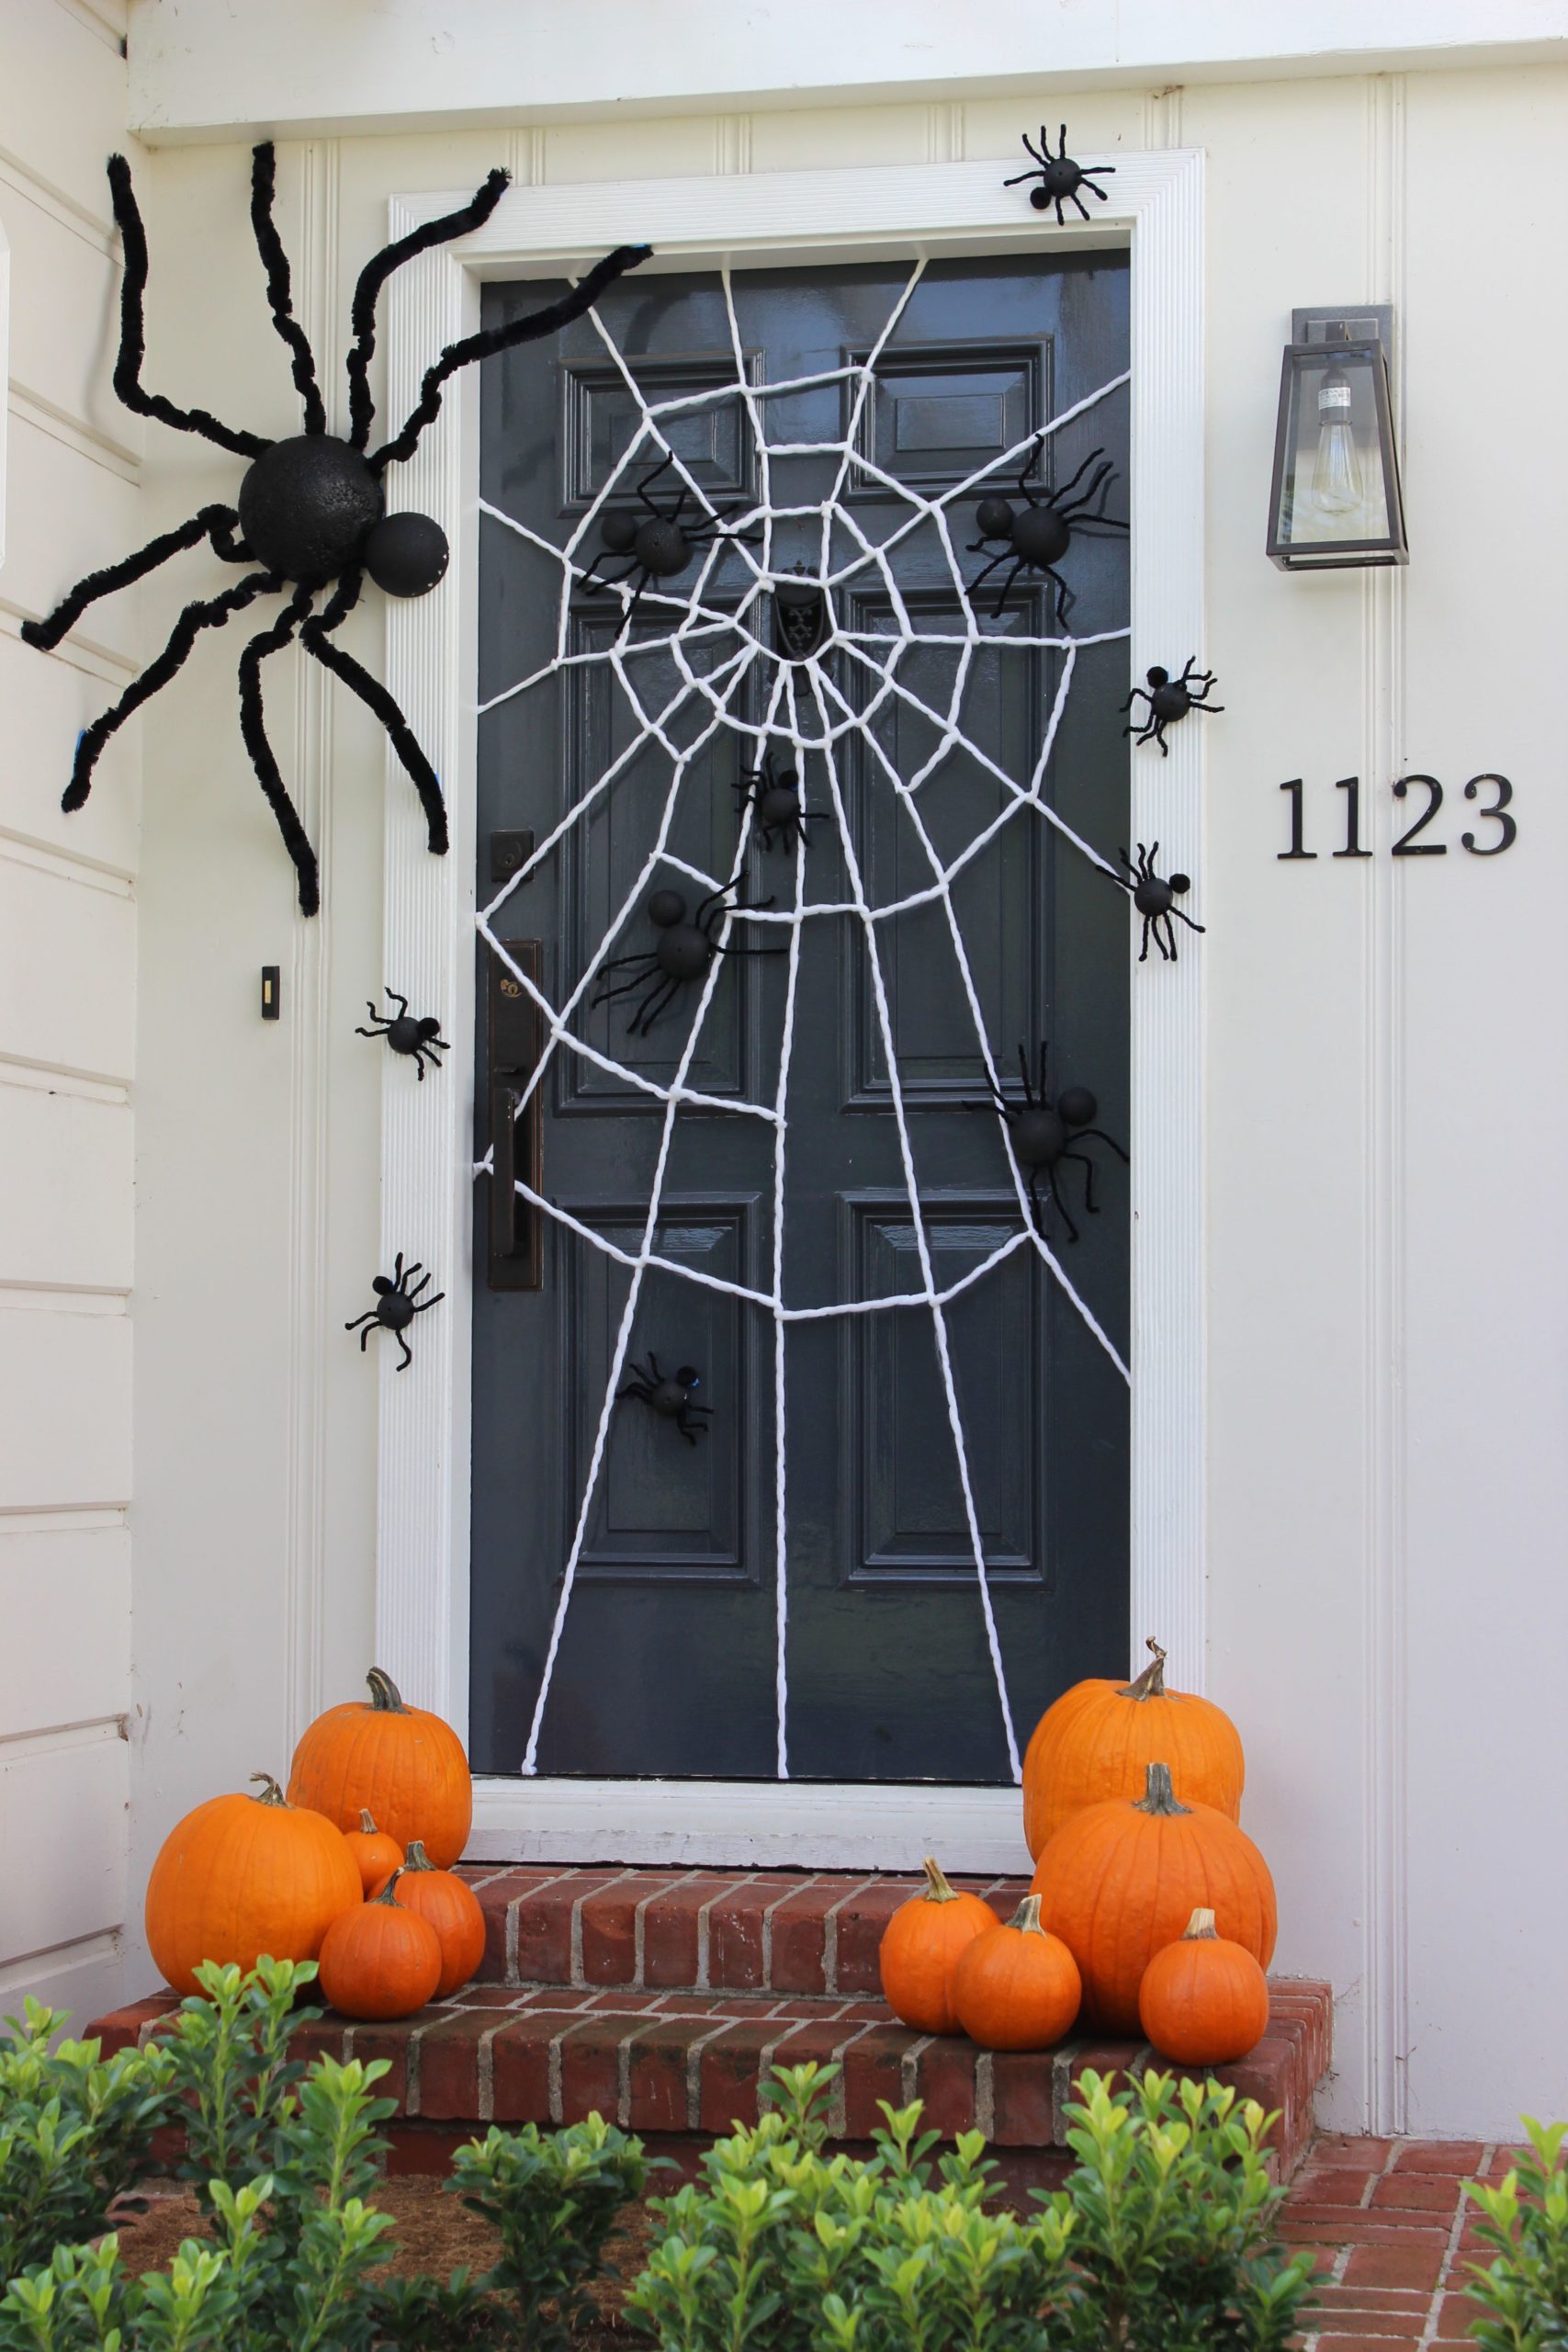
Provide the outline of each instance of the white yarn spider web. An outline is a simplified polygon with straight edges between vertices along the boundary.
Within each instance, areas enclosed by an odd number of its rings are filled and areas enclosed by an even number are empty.
[[[986,1636],[1013,1781],[1022,1778],[949,1341],[947,1312],[955,1299],[1021,1250],[1033,1250],[1125,1382],[1129,1367],[1033,1222],[1023,1174],[1008,1149],[1020,1228],[943,1290],[936,1283],[898,1069],[879,933],[895,918],[927,903],[941,906],[987,1084],[999,1082],[952,894],[955,879],[1010,824],[1039,820],[1118,883],[1122,877],[1045,799],[1043,784],[1081,648],[1128,638],[1127,627],[1084,637],[984,634],[966,596],[948,510],[1023,463],[1035,433],[931,499],[881,468],[862,445],[861,423],[879,360],[924,271],[917,264],[865,360],[769,384],[749,382],[729,270],[720,272],[736,371],[734,382],[649,402],[597,312],[590,313],[637,413],[634,432],[563,548],[483,498],[480,512],[560,566],[556,650],[549,661],[479,705],[479,715],[587,665],[605,669],[630,708],[634,731],[477,917],[479,933],[540,1011],[544,1035],[540,1061],[515,1098],[519,1115],[562,1051],[663,1103],[663,1120],[640,1245],[626,1250],[519,1178],[522,1199],[630,1273],[520,1770],[534,1775],[554,1670],[588,1531],[644,1279],[652,1268],[764,1310],[773,1323],[776,1776],[788,1779],[788,1552],[785,1337],[793,1322],[922,1308],[930,1314]],[[662,1083],[596,1046],[571,1028],[659,868],[716,894],[730,881],[674,853],[669,842],[682,783],[696,755],[728,733],[758,765],[766,748],[787,751],[803,775],[808,752],[822,763],[848,897],[807,903],[805,851],[795,848],[793,905],[723,910],[715,936],[722,945],[737,922],[784,934],[787,952],[777,1085],[771,1102],[707,1095],[689,1081],[724,959],[716,954],[696,990],[694,1013],[671,1080]],[[789,1089],[804,925],[849,920],[862,931],[921,1287],[892,1295],[807,1305],[785,1298],[784,1253]],[[590,815],[650,744],[668,755],[671,775],[653,844],[573,987],[557,1004],[507,953],[493,925],[506,901]],[[662,1193],[681,1106],[769,1123],[773,1136],[772,1282],[767,1291],[722,1278],[657,1250]],[[581,553],[607,503],[663,458],[706,518],[761,532],[760,545],[716,537],[702,550],[694,586],[643,589],[639,612],[670,619],[669,630],[570,651],[571,594],[587,571]],[[980,648],[1061,652],[1061,673],[1029,781],[1021,784],[963,731],[963,696]],[[870,904],[846,808],[841,761],[853,741],[902,807],[930,869],[930,882],[888,902]],[[734,400],[741,402],[754,446],[760,495],[748,510],[719,514],[664,430],[669,420]],[[832,604],[834,627],[816,656],[791,662],[767,640],[776,528],[820,522],[817,576]],[[999,810],[945,864],[919,812],[919,792],[955,747],[1002,789]],[[913,622],[890,560],[901,541],[926,524],[935,527],[964,630],[922,631]],[[763,415],[768,401],[836,384],[851,386],[841,438],[769,442]],[[936,734],[935,747],[910,776],[899,775],[875,729],[894,704],[916,713]],[[947,707],[934,707],[897,675],[905,655],[921,645],[957,649]],[[773,467],[782,459],[836,458],[831,493],[807,504],[773,503]],[[856,475],[911,510],[879,543],[867,537],[845,492]],[[881,588],[895,627],[875,632],[840,627],[840,599],[855,582]],[[660,708],[649,707],[635,674],[650,655],[674,664],[680,684]],[[719,565],[746,567],[739,602],[721,608],[704,602]],[[1045,425],[1047,439],[1129,382],[1122,372]],[[766,680],[761,720],[742,718],[736,700],[755,672]],[[852,704],[829,670],[833,656],[858,672],[869,692]],[[745,807],[732,872],[743,869],[754,814]],[[703,722],[683,744],[671,731],[694,708]],[[722,659],[700,672],[692,656],[722,650]],[[847,537],[852,551],[835,566],[834,549]]]

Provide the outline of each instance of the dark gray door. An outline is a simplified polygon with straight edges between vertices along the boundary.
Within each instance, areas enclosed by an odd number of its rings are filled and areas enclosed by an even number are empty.
[[[1018,1746],[1064,1686],[1127,1657],[1128,1441],[1126,1170],[1094,1143],[1096,1215],[1087,1215],[1081,1166],[1061,1176],[1077,1241],[1053,1209],[1043,1224],[1076,1302],[1029,1236],[1000,1118],[966,1106],[987,1092],[976,1014],[1009,1093],[1048,1038],[1052,1085],[1092,1088],[1104,1130],[1127,1140],[1128,905],[1045,811],[1111,858],[1127,837],[1125,539],[1076,535],[1060,569],[1073,593],[1063,647],[1050,583],[1025,573],[995,619],[998,571],[971,613],[978,497],[1012,489],[1020,458],[944,506],[949,492],[1082,402],[1030,466],[1034,485],[1061,488],[1094,447],[1116,463],[1105,511],[1127,515],[1125,387],[1090,400],[1128,366],[1124,255],[936,264],[912,288],[904,264],[737,274],[731,314],[716,275],[638,276],[614,288],[592,320],[490,364],[484,383],[479,798],[481,907],[525,831],[535,860],[491,922],[499,939],[538,942],[536,981],[551,1009],[581,992],[517,1129],[519,1174],[541,1194],[537,1289],[487,1285],[488,1174],[478,1182],[475,1263],[471,1750],[478,1770],[583,1774],[1006,1781],[1011,1775],[998,1665]],[[599,553],[605,513],[648,518],[636,487],[664,453],[659,432],[693,483],[683,521],[770,510],[770,538],[655,581],[626,631],[620,597],[564,573]],[[718,956],[694,1048],[703,980],[679,986],[646,1035],[633,1032],[648,988],[594,1005],[660,938],[646,910],[655,888],[698,899],[734,875],[782,923],[736,916],[728,942],[784,954]],[[816,664],[783,662],[758,571],[833,575],[834,639]],[[735,786],[763,749],[802,774],[809,846],[762,841]],[[694,1366],[708,1415],[696,1442],[625,1388],[652,1353],[662,1372]],[[491,949],[480,941],[478,1153],[489,1149]],[[488,289],[487,321],[537,304],[533,284]],[[676,466],[647,492],[668,512]]]

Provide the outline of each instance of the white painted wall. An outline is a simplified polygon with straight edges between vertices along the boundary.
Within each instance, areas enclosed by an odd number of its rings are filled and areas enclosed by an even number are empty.
[[[0,9],[0,243],[9,246],[11,301],[0,603],[0,2014],[31,1990],[85,2021],[125,1991],[130,1640],[132,1115],[140,753],[133,731],[106,759],[88,810],[69,820],[58,808],[76,733],[132,674],[139,649],[132,607],[111,603],[52,657],[22,647],[18,623],[47,609],[75,573],[118,555],[141,527],[141,428],[112,398],[110,330],[117,284],[103,158],[125,141],[124,9],[117,0],[8,0]]]
[[[1568,1941],[1551,1747],[1568,1663],[1562,1578],[1565,1232],[1558,1200],[1564,1099],[1557,914],[1568,836],[1552,703],[1568,599],[1556,555],[1567,492],[1555,427],[1568,342],[1551,289],[1568,180],[1568,68],[1442,71],[1429,54],[1407,75],[1351,72],[1146,87],[1105,61],[1072,84],[1070,123],[1083,150],[1197,146],[1209,157],[1207,637],[1227,714],[1208,729],[1208,837],[1200,873],[1207,991],[1210,1687],[1241,1721],[1249,1748],[1248,1820],[1280,1879],[1283,1966],[1331,1975],[1340,1996],[1337,2120],[1453,2132],[1506,2132],[1519,2109],[1562,2107],[1568,2039],[1553,1964]],[[267,681],[273,733],[324,860],[328,914],[299,922],[287,864],[237,739],[233,633],[206,644],[149,718],[138,1025],[137,1636],[132,1888],[178,1812],[287,1754],[310,1713],[355,1688],[367,1660],[374,1609],[375,1376],[342,1331],[376,1268],[379,1056],[352,1030],[380,983],[382,745],[359,709],[286,656]],[[494,160],[550,182],[958,156],[1006,158],[1060,94],[1043,77],[999,96],[791,107],[776,86],[755,111],[539,122],[498,82],[512,124],[296,141],[281,152],[279,219],[297,262],[299,308],[336,380],[354,271],[380,238],[389,192],[472,184]],[[1287,580],[1261,554],[1279,354],[1292,304],[1382,298],[1396,302],[1412,566],[1405,574]],[[259,85],[227,74],[228,110],[141,107],[164,146],[139,165],[154,257],[149,379],[272,434],[295,413],[246,227],[246,142]],[[49,387],[12,426],[25,447],[0,596],[34,609],[82,564],[236,486],[221,453],[152,426],[141,497],[123,421],[89,408],[95,461],[36,423]],[[67,1314],[28,1294],[24,1365],[29,1543],[120,1536],[66,1510],[123,1503],[121,1315]],[[37,942],[70,921],[124,957],[132,775],[107,776],[66,840],[49,763],[6,786],[33,810],[10,889]],[[25,949],[5,998],[6,1051],[75,1073],[73,1117],[122,1114],[130,986],[35,985]],[[1521,838],[1507,857],[1389,863],[1393,775],[1510,774]],[[1359,772],[1371,863],[1282,866],[1282,777],[1306,776],[1318,824],[1348,774]],[[65,724],[64,699],[110,685],[0,641],[40,741]],[[74,104],[49,153],[89,211],[105,144]],[[282,123],[331,117],[300,44],[278,43],[292,79],[262,94]],[[188,556],[144,597],[150,642],[218,568]],[[237,40],[244,21],[164,0],[137,19]],[[85,1375],[97,1404],[62,1448],[48,1397]],[[14,1550],[34,1598],[76,1619],[64,1585]],[[1455,181],[1455,155],[1506,157],[1506,186]],[[259,1022],[259,967],[283,964],[284,1020]],[[96,502],[61,501],[66,453],[93,469]],[[405,42],[398,121],[412,116],[422,61]],[[21,287],[28,266],[9,181],[0,183]],[[377,662],[378,617],[367,605],[347,641]],[[1562,28],[1545,6],[1524,13],[1549,44]],[[94,642],[122,655],[113,606]],[[88,1740],[58,1770],[94,1770]]]

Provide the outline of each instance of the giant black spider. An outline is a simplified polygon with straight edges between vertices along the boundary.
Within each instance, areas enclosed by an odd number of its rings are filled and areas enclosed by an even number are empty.
[[[367,1004],[373,1027],[356,1027],[355,1034],[364,1036],[385,1037],[393,1052],[415,1058],[419,1081],[423,1081],[427,1056],[431,1067],[441,1069],[440,1055],[448,1050],[450,1042],[441,1037],[439,1016],[414,1017],[409,1013],[407,998],[389,987],[388,995],[400,1008],[395,1017],[379,1013],[372,1001]]]
[[[787,848],[809,847],[807,829],[811,821],[822,821],[822,811],[807,812],[802,808],[799,771],[792,765],[774,770],[772,749],[767,751],[756,767],[743,771],[734,786],[742,813],[749,806],[753,809],[757,832],[764,851],[772,851],[777,839]]]
[[[1165,729],[1196,709],[1209,716],[1225,707],[1209,703],[1206,697],[1215,683],[1215,673],[1197,671],[1195,656],[1190,658],[1179,678],[1173,680],[1167,670],[1157,665],[1146,670],[1147,687],[1134,687],[1122,708],[1129,712],[1136,699],[1143,698],[1149,707],[1145,723],[1131,723],[1122,730],[1140,743],[1156,740],[1163,756],[1169,756]]]
[[[689,1444],[695,1445],[697,1438],[709,1434],[703,1424],[693,1416],[711,1417],[713,1408],[692,1403],[692,1394],[701,1383],[696,1368],[682,1364],[672,1375],[661,1374],[656,1355],[649,1350],[647,1360],[648,1372],[634,1366],[626,1386],[617,1392],[617,1401],[631,1397],[645,1402],[658,1417],[673,1420],[678,1430]]]
[[[1037,1230],[1043,1231],[1042,1183],[1060,1212],[1072,1241],[1080,1238],[1056,1183],[1056,1170],[1068,1159],[1086,1168],[1085,1206],[1089,1213],[1099,1213],[1093,1195],[1094,1162],[1070,1146],[1092,1137],[1103,1141],[1126,1162],[1129,1155],[1113,1138],[1092,1124],[1098,1114],[1098,1100],[1089,1089],[1076,1086],[1063,1089],[1054,1102],[1046,1091],[1047,1043],[1041,1040],[1037,1085],[1032,1082],[1027,1052],[1021,1043],[1018,1052],[1023,1091],[1021,1105],[1011,1100],[996,1081],[991,1081],[992,1101],[968,1101],[965,1109],[996,1112],[1007,1127],[1013,1156],[1020,1169],[1027,1172],[1029,1197]]]
[[[1139,963],[1147,959],[1151,934],[1164,960],[1178,960],[1176,936],[1171,923],[1174,916],[1200,934],[1206,929],[1173,903],[1176,897],[1185,895],[1191,886],[1190,876],[1179,872],[1162,878],[1155,868],[1160,844],[1156,841],[1149,849],[1138,842],[1136,865],[1124,847],[1118,852],[1133,880],[1126,882],[1112,876],[1130,895],[1143,922]]]
[[[1024,147],[1034,162],[1032,168],[1003,182],[1008,187],[1032,180],[1029,199],[1033,209],[1044,210],[1055,205],[1058,225],[1065,225],[1063,202],[1073,201],[1083,220],[1091,218],[1079,192],[1084,187],[1103,204],[1109,196],[1097,183],[1099,175],[1114,174],[1115,166],[1100,164],[1087,170],[1066,153],[1065,122],[1059,128],[1059,153],[1053,157],[1044,124],[1040,127],[1040,148],[1036,149],[1026,134],[1021,134]]]
[[[636,577],[632,594],[615,633],[617,637],[628,628],[650,582],[677,577],[702,548],[721,537],[755,545],[759,531],[729,531],[724,527],[724,517],[736,510],[733,504],[703,516],[685,519],[685,511],[693,492],[682,482],[672,505],[662,507],[648,495],[650,486],[675,462],[671,452],[642,476],[634,492],[644,512],[644,520],[626,509],[605,512],[601,522],[601,548],[582,574],[584,588],[606,593]],[[623,568],[612,577],[594,577],[606,558],[622,560]]]
[[[613,959],[602,967],[602,973],[630,967],[626,980],[602,990],[592,1000],[594,1005],[606,1002],[649,984],[629,1023],[629,1035],[645,1035],[668,1008],[682,987],[703,978],[717,955],[768,956],[785,954],[784,949],[720,944],[716,934],[727,913],[751,906],[769,907],[773,900],[750,901],[741,891],[729,899],[739,875],[703,899],[689,919],[685,897],[669,887],[651,893],[645,912],[661,935],[653,950]]]
[[[118,563],[80,580],[46,619],[23,623],[22,638],[44,650],[55,648],[93,602],[147,575],[168,559],[206,540],[223,561],[258,565],[233,586],[185,606],[162,651],[79,739],[63,807],[73,811],[86,801],[96,761],[114,731],[179,672],[203,629],[220,628],[263,595],[293,588],[287,607],[246,645],[238,662],[242,736],[298,874],[300,910],[312,915],[321,904],[318,862],[279,772],[264,728],[260,665],[293,638],[354,691],[378,717],[422,798],[431,851],[444,854],[449,842],[441,784],[392,695],[332,638],[359,600],[366,573],[389,594],[412,596],[433,589],[446,569],[447,541],[433,519],[413,514],[386,514],[382,477],[389,464],[408,459],[442,405],[442,385],[454,372],[499,350],[545,335],[587,311],[608,282],[648,257],[648,246],[622,246],[601,260],[566,297],[540,311],[449,345],[423,374],[420,399],[397,435],[368,452],[375,413],[369,381],[380,288],[406,261],[479,227],[495,209],[510,175],[493,170],[469,203],[389,243],[361,269],[350,310],[354,342],[347,357],[349,436],[331,435],[310,342],[291,309],[289,266],[273,219],[275,161],[271,141],[253,150],[251,217],[275,327],[290,352],[305,432],[276,442],[226,424],[201,408],[186,409],[141,387],[148,249],[126,159],[115,155],[107,164],[112,207],[124,245],[119,345],[113,382],[121,404],[250,460],[234,505],[210,504]],[[318,614],[313,600],[330,585],[333,591]]]
[[[1003,547],[967,586],[971,602],[991,572],[1011,559],[1012,567],[998,598],[993,616],[999,620],[1019,574],[1027,570],[1042,572],[1057,587],[1056,617],[1063,624],[1077,596],[1055,567],[1066,553],[1074,531],[1084,533],[1098,526],[1110,532],[1126,531],[1127,522],[1106,515],[1095,506],[1115,477],[1115,468],[1099,447],[1090,452],[1067,483],[1039,497],[1025,478],[1045,438],[1042,431],[1025,454],[1017,475],[1017,489],[1026,503],[1021,510],[1000,496],[988,495],[980,501],[976,514],[980,537],[968,547],[971,552],[986,551],[988,544],[1000,539]],[[1096,469],[1081,492],[1077,487],[1091,467]]]
[[[433,1307],[445,1297],[443,1293],[423,1300],[419,1296],[433,1277],[416,1261],[405,1269],[401,1251],[397,1253],[392,1278],[378,1275],[371,1282],[378,1302],[372,1309],[344,1324],[345,1330],[352,1331],[362,1327],[360,1340],[361,1353],[365,1351],[370,1336],[377,1329],[389,1330],[397,1339],[402,1354],[397,1371],[407,1368],[412,1358],[404,1333],[415,1316]],[[417,1283],[412,1279],[417,1274],[422,1276]]]

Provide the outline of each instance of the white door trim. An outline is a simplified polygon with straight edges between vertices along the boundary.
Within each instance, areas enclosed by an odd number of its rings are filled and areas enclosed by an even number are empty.
[[[1202,157],[1188,151],[1114,154],[1110,199],[1087,228],[1045,226],[994,161],[512,188],[479,234],[416,259],[394,277],[388,294],[388,431],[413,406],[423,372],[445,345],[477,323],[479,279],[562,274],[623,241],[653,243],[652,268],[1062,249],[1086,243],[1131,243],[1132,656],[1134,673],[1203,653]],[[383,978],[444,1017],[456,1050],[434,1088],[389,1056],[383,1069],[381,1236],[386,1264],[399,1250],[433,1269],[446,1303],[421,1322],[411,1368],[379,1352],[376,1642],[378,1660],[412,1698],[467,1725],[472,1281],[474,797],[479,370],[452,379],[441,418],[388,481],[391,503],[434,515],[453,542],[447,586],[421,601],[388,601],[387,679],[443,778],[451,812],[451,854],[430,858],[416,797],[389,754],[386,789]],[[1202,954],[1194,947],[1175,965],[1134,965],[1131,1120],[1133,1248],[1132,1579],[1134,1638],[1157,1631],[1182,1688],[1204,1685],[1201,1086]],[[1018,1860],[1017,1799],[1008,1792],[693,1782],[599,1783],[497,1779],[480,1783],[472,1851],[497,1858],[752,1860],[902,1869],[936,1841],[974,1868]],[[1202,726],[1174,729],[1168,759],[1132,754],[1134,836],[1160,842],[1163,865],[1201,875]],[[391,199],[390,233],[397,236],[463,200],[448,192]]]

